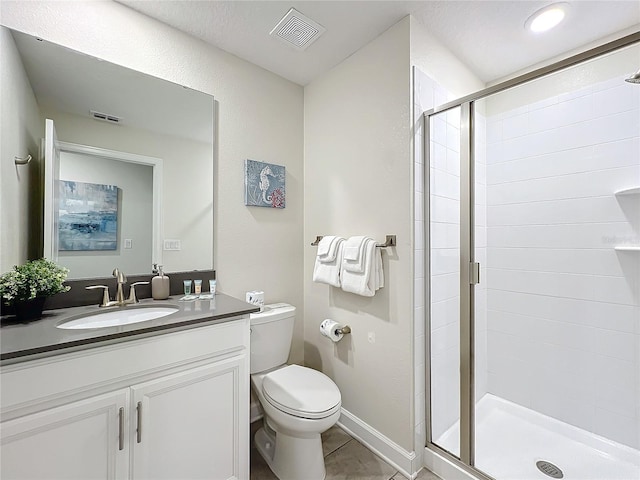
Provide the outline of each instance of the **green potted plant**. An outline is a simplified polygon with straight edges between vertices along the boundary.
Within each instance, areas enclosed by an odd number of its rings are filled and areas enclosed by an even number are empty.
[[[20,266],[14,266],[12,270],[0,276],[0,295],[3,302],[15,308],[15,313],[19,320],[31,320],[41,317],[45,300],[48,296],[67,291],[71,288],[63,284],[67,277],[69,270],[45,258],[28,262]]]

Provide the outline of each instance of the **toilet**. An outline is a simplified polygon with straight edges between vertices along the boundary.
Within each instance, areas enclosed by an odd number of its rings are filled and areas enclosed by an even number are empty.
[[[321,433],[332,427],[339,420],[341,404],[341,394],[335,383],[321,372],[297,365],[286,365],[291,346],[296,308],[290,305],[281,303],[265,306],[262,312],[251,314],[250,357],[251,386],[264,411],[264,425],[256,433],[254,439],[257,450],[280,480],[321,480],[325,478],[325,468],[322,448]]]

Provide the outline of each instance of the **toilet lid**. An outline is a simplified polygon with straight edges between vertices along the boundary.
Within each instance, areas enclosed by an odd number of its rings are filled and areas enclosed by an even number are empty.
[[[319,371],[296,365],[290,365],[267,374],[263,379],[262,390],[267,400],[278,409],[295,416],[312,419],[328,417],[340,408],[341,397],[339,389],[331,379]]]

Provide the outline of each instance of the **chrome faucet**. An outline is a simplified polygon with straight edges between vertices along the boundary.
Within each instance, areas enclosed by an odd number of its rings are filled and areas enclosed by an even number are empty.
[[[115,268],[111,274],[116,278],[117,286],[115,301],[110,300],[109,295],[108,286],[104,285],[96,285],[84,287],[88,290],[103,288],[103,297],[99,305],[100,307],[121,306],[138,303],[139,301],[136,294],[135,287],[138,285],[148,284],[150,282],[134,282],[130,287],[129,296],[125,301],[123,290],[123,285],[127,283],[127,279],[124,273],[120,272],[118,268]]]
[[[115,268],[111,274],[116,278],[117,284],[117,289],[115,301],[116,304],[121,306],[125,304],[125,301],[123,291],[123,284],[127,283],[127,279],[124,273],[120,272],[118,268]]]

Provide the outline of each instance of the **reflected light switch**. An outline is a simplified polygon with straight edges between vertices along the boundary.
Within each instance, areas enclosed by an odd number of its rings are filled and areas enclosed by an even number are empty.
[[[177,251],[181,250],[181,242],[180,240],[172,239],[165,239],[164,242],[164,250],[167,251]]]

